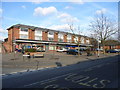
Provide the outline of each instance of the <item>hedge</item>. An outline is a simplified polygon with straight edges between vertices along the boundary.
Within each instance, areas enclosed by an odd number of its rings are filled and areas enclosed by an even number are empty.
[[[32,48],[28,49],[25,49],[25,52],[36,52],[36,49]]]

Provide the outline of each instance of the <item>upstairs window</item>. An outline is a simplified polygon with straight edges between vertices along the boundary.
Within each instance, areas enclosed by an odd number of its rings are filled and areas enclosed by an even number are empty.
[[[54,35],[54,32],[49,31],[51,32],[47,33],[50,35]]]
[[[80,37],[82,38],[80,39],[82,44],[84,44],[84,37]]]
[[[40,30],[35,30],[35,34],[42,34],[42,31]]]
[[[21,28],[19,29],[23,32],[28,32],[28,28]]]
[[[22,34],[20,34],[20,39],[28,39],[28,35]]]
[[[53,41],[55,39],[53,38],[48,38],[49,41]]]
[[[67,36],[67,42],[71,42],[71,35],[69,33]]]
[[[63,42],[63,35],[64,34],[60,33],[58,35],[58,40],[59,42]]]
[[[78,36],[75,36],[74,41],[76,43],[78,43]]]
[[[42,40],[42,36],[35,36],[35,40]]]

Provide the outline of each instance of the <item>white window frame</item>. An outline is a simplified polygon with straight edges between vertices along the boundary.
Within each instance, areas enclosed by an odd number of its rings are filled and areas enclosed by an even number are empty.
[[[80,40],[83,45],[85,43],[84,40],[86,38],[82,37],[81,36]]]
[[[90,40],[88,38],[86,41],[87,44],[90,44]]]
[[[20,39],[28,39],[28,37],[28,35],[24,34],[20,34]],[[21,37],[23,36],[27,36],[27,37]]]
[[[28,35],[28,29],[29,28],[25,28],[23,29],[27,29],[27,31],[24,31],[22,30],[23,28],[20,28],[20,34],[24,34]]]
[[[74,38],[74,42],[76,42],[77,44],[78,40],[78,36],[75,36]]]
[[[35,30],[35,40],[42,40],[42,30]],[[39,38],[38,39],[38,37],[39,37]]]
[[[63,42],[64,40],[64,34],[63,33],[59,33],[58,36],[58,41]]]
[[[72,35],[68,34],[67,37],[67,42],[71,42],[72,40]]]

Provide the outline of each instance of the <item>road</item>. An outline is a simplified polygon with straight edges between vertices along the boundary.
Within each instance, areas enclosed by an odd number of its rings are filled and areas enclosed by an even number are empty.
[[[118,88],[118,81],[120,80],[120,76],[118,74],[118,70],[120,62],[119,57],[120,59],[120,55],[116,55],[118,56],[114,56],[102,59],[99,59],[91,61],[91,60],[68,66],[67,66],[56,68],[47,69],[43,70],[39,70],[31,72],[27,72],[15,74],[13,75],[3,76],[2,80],[3,88],[43,88],[46,90],[48,89],[46,88],[56,88],[56,90],[58,90],[58,88],[61,88],[66,90],[70,90],[70,88]]]

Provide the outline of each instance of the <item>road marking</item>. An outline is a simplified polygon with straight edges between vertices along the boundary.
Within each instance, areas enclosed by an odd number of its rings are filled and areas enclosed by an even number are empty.
[[[49,80],[51,81],[41,83],[41,85],[45,84],[56,81],[58,79],[52,79],[54,80]]]
[[[40,84],[44,84],[48,82],[51,82],[58,79],[59,78],[72,74],[73,73],[69,73],[64,75],[59,76],[49,79],[38,82],[32,83],[33,84],[24,85],[24,87],[30,86],[33,85],[40,83]]]
[[[103,88],[107,85],[105,84],[112,82],[109,80],[102,80],[98,83],[102,84],[99,86],[98,84],[94,84],[93,87],[94,88]]]
[[[74,83],[76,83],[80,85],[91,87],[96,88],[103,88],[107,85],[106,84],[110,83],[110,80],[100,80],[100,82],[96,76],[96,78],[92,78],[89,76],[80,75],[74,74],[72,74],[68,76],[64,79],[67,81],[70,81]],[[96,81],[97,81],[97,82],[96,83]]]
[[[99,68],[106,65],[109,65],[111,63],[105,63],[107,64],[102,64],[98,65],[88,68],[85,70],[84,71],[86,72],[94,70],[94,68]]]

